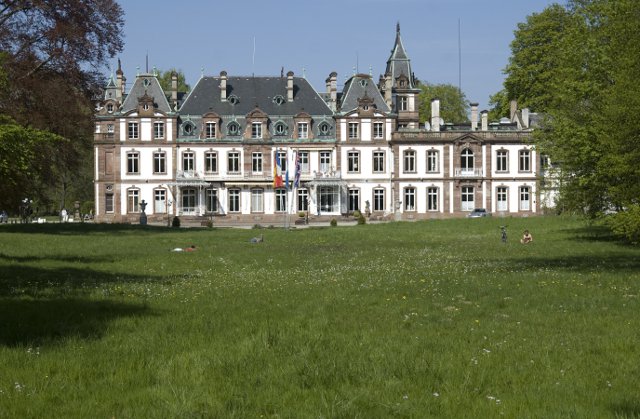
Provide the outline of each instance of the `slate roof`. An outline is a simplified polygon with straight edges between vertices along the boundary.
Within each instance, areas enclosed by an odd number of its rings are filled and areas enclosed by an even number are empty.
[[[287,102],[287,77],[256,77],[248,76],[246,77],[227,77],[227,101],[222,102],[220,91],[220,77],[202,77],[197,83],[190,94],[186,98],[179,111],[183,115],[202,115],[208,112],[214,112],[220,115],[246,115],[257,107],[268,115],[296,115],[303,111],[311,115],[333,115],[332,111],[321,97],[313,88],[305,78],[293,77],[294,93],[294,102]],[[277,96],[284,98],[284,103],[277,105],[273,99]],[[239,101],[234,105],[228,99],[234,95]]]
[[[366,96],[373,99],[375,105],[378,110],[386,113],[391,112],[380,92],[370,76],[365,74],[357,74],[352,77],[345,83],[342,94],[340,98],[340,111],[344,113],[356,109],[358,106],[358,100]]]
[[[172,112],[171,108],[164,92],[155,76],[151,74],[141,74],[137,76],[135,81],[121,107],[120,111],[124,113],[137,109],[138,103],[138,99],[146,94],[154,98],[154,104],[158,110],[167,113]]]
[[[396,78],[403,74],[409,79],[409,88],[415,88],[411,67],[410,60],[407,55],[403,45],[400,33],[400,25],[397,23],[395,42],[386,66],[385,75],[391,75],[394,88],[396,85]]]

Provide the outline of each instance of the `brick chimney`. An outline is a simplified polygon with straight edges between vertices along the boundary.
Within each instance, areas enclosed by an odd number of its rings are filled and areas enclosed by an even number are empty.
[[[470,103],[471,111],[471,129],[472,131],[476,131],[478,127],[478,103]]]
[[[434,98],[431,102],[431,127],[432,131],[440,131],[440,100],[436,98]]]
[[[510,120],[513,121],[517,111],[517,101],[515,100],[511,100],[510,103]]]
[[[177,105],[178,91],[178,76],[176,72],[172,70],[171,77],[171,97],[172,103],[174,107]]]
[[[522,119],[523,127],[524,129],[528,129],[530,126],[530,112],[529,108],[525,108],[523,109],[522,110]]]
[[[220,72],[220,97],[222,102],[226,102],[227,98],[227,72],[223,70],[223,71]]]
[[[391,110],[392,106],[392,81],[390,73],[389,75],[385,75],[385,79],[384,98],[387,105]]]
[[[293,102],[294,98],[294,93],[293,88],[294,90],[293,83],[293,78],[294,74],[292,70],[287,73],[287,83],[286,87],[287,93],[287,102]]]
[[[488,111],[484,110],[481,113],[481,126],[482,126],[481,130],[484,131],[488,131]]]

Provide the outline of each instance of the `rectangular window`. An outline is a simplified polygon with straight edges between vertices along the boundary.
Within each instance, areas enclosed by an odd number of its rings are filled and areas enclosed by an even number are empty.
[[[108,124],[107,127],[107,133],[109,134],[113,134],[115,131],[114,124]]]
[[[166,212],[166,190],[164,189],[158,189],[154,190],[154,213],[157,214],[161,214]]]
[[[298,129],[298,138],[301,139],[308,139],[309,137],[309,128],[308,123],[304,122],[300,122],[302,123],[298,123],[297,127]]]
[[[376,173],[384,173],[385,171],[385,152],[383,151],[374,151],[373,154],[373,172]]]
[[[182,170],[186,172],[193,172],[195,169],[195,156],[194,152],[184,152],[182,155]]]
[[[298,154],[300,161],[301,173],[309,173],[310,171],[309,158],[309,152],[305,151],[299,151]]]
[[[153,157],[153,170],[154,174],[162,174],[166,173],[166,153],[164,152],[154,152]]]
[[[287,155],[286,151],[277,151],[279,162],[282,171],[283,177],[287,169]]]
[[[205,138],[209,139],[213,139],[216,138],[216,123],[214,122],[207,122],[205,125]]]
[[[497,211],[503,212],[508,210],[508,191],[507,187],[498,187],[496,190]]]
[[[438,151],[434,150],[430,150],[428,151],[427,152],[427,172],[432,173],[440,172],[439,171],[439,155]]]
[[[427,209],[430,211],[437,211],[438,209],[438,188],[434,187],[428,187],[427,190]]]
[[[251,212],[264,212],[264,193],[263,189],[251,189]]]
[[[128,125],[128,139],[138,139],[139,137],[139,126],[137,122],[129,122]]]
[[[286,212],[287,204],[287,193],[286,189],[282,188],[279,188],[275,190],[275,212],[277,212],[281,213]]]
[[[297,192],[297,210],[300,211],[308,211],[308,202],[309,198],[308,191],[307,189],[298,189]]]
[[[113,213],[114,211],[114,197],[113,193],[107,193],[105,196],[105,212],[108,213]]]
[[[360,209],[360,198],[359,189],[349,189],[348,192],[348,211],[350,212],[359,211]]]
[[[415,211],[416,209],[416,192],[415,188],[406,188],[404,191],[404,210],[407,211]]]
[[[461,211],[472,211],[474,208],[474,188],[471,186],[463,186],[461,190]]]
[[[252,152],[252,172],[255,173],[262,173],[263,169],[263,157],[262,153],[258,152],[254,152],[253,154]]]
[[[139,174],[139,153],[137,152],[128,152],[127,155],[127,173],[130,174]]]
[[[519,207],[521,211],[530,211],[531,207],[530,202],[530,188],[528,187],[521,187],[519,188],[520,198],[520,205]]]
[[[349,173],[355,173],[359,172],[359,161],[360,153],[356,151],[349,151],[347,155],[347,160],[348,158],[347,164]]]
[[[130,213],[138,213],[139,211],[139,190],[137,189],[129,189],[127,195],[127,211]]]
[[[164,124],[163,122],[154,122],[154,139],[162,139],[165,137],[165,133]]]
[[[240,156],[239,152],[229,152],[228,155],[228,165],[227,172],[230,173],[240,173]]]
[[[253,122],[252,125],[251,138],[257,139],[261,139],[262,137],[262,123],[260,122]]]
[[[508,151],[506,150],[498,150],[496,154],[496,171],[499,172],[508,172]]]
[[[359,124],[354,122],[350,122],[349,124],[348,122],[348,138],[351,139],[355,139],[359,138]]]
[[[377,189],[373,189],[373,210],[376,211],[384,211],[385,209],[385,190],[381,188]]]
[[[217,189],[213,188],[206,188],[205,191],[205,201],[206,211],[210,213],[218,213],[218,193]]]
[[[205,172],[208,173],[216,173],[218,172],[217,159],[217,152],[206,152],[205,155]]]
[[[328,186],[324,187],[320,187],[319,193],[320,211],[325,213],[332,212],[339,212],[339,192],[340,188],[335,186]]]
[[[186,213],[194,213],[196,210],[196,189],[190,188],[186,188],[181,191],[182,193],[182,211]]]
[[[398,97],[398,109],[401,111],[407,111],[408,109],[408,98],[403,96],[399,96],[401,97]]]
[[[320,171],[323,172],[327,172],[331,170],[331,152],[329,151],[321,151],[320,154]]]
[[[231,212],[240,212],[240,189],[232,188],[228,190],[228,211]]]
[[[382,139],[383,137],[383,123],[381,122],[374,122],[373,125],[373,138],[376,139]]]
[[[407,150],[403,152],[404,158],[404,160],[403,158],[404,163],[403,170],[404,168],[404,173],[415,173],[416,171],[416,152],[413,150]]]
[[[530,151],[528,150],[520,150],[519,153],[519,171],[522,172],[530,172],[531,170],[530,159]]]

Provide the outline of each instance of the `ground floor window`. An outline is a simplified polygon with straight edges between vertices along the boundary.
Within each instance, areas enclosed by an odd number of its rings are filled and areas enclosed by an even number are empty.
[[[520,203],[519,207],[521,211],[528,211],[531,209],[530,200],[530,188],[526,186],[518,188],[520,189]]]
[[[130,213],[135,213],[140,212],[139,203],[139,197],[140,191],[137,189],[129,189],[127,193],[128,194],[127,203],[127,211]]]
[[[475,208],[474,197],[474,187],[470,186],[463,186],[461,190],[461,211],[471,211]]]
[[[297,210],[300,211],[308,211],[309,194],[307,189],[298,189],[297,192]]]
[[[430,211],[437,211],[438,209],[438,188],[434,187],[431,187],[427,188],[427,209]]]
[[[218,193],[217,189],[211,188],[205,189],[205,204],[207,212],[218,212]]]
[[[164,189],[156,189],[154,192],[154,213],[158,214],[161,213],[165,213],[166,211],[166,190]]]
[[[264,189],[251,189],[251,212],[264,212]]]
[[[507,211],[508,209],[508,191],[507,187],[502,186],[497,188],[496,193],[496,207],[497,211]]]
[[[196,189],[190,188],[186,188],[182,190],[182,211],[186,213],[190,213],[195,212],[196,208],[196,201],[197,193]]]
[[[113,193],[107,193],[105,196],[105,212],[108,213],[113,213],[114,211],[114,197]]]
[[[407,211],[415,211],[416,209],[416,192],[415,188],[405,188],[404,193],[404,210]]]
[[[240,189],[232,188],[228,190],[228,211],[231,212],[240,212]]]
[[[278,212],[286,212],[287,202],[287,190],[283,188],[280,188],[275,190],[275,211]]]
[[[384,211],[385,209],[385,190],[381,188],[378,188],[373,190],[373,210],[376,211]]]
[[[360,198],[359,189],[349,189],[348,192],[348,210],[349,212],[360,211]]]
[[[319,211],[324,212],[339,212],[339,187],[324,186],[319,188],[319,197],[318,201],[320,204]]]

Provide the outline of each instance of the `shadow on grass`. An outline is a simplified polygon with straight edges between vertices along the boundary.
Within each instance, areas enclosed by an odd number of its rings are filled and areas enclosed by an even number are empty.
[[[0,252],[0,260],[10,261],[23,263],[41,261],[49,260],[65,262],[78,263],[112,262],[115,261],[113,257],[104,255],[98,256],[76,256],[62,255],[38,256],[34,255],[28,256],[22,256],[10,255]]]
[[[110,322],[117,318],[134,316],[151,315],[150,310],[143,305],[106,301],[92,301],[81,299],[53,299],[37,300],[0,298],[0,345],[11,347],[20,346],[42,346],[55,343],[69,337],[77,337],[85,339],[97,339],[103,336]]]
[[[36,298],[76,298],[94,292],[103,285],[118,282],[126,283],[159,282],[166,281],[165,277],[145,276],[97,271],[91,269],[66,267],[58,268],[41,268],[19,265],[8,265],[0,267],[0,298],[26,296]]]
[[[610,406],[612,411],[615,415],[615,417],[626,418],[640,418],[640,403],[636,401],[625,401],[614,405]]]
[[[133,233],[137,234],[144,233],[173,232],[177,233],[182,232],[186,233],[194,229],[184,228],[173,228],[164,226],[121,224],[91,223],[55,223],[33,224],[22,224],[0,225],[0,233],[40,234],[63,234],[74,235],[124,233]]]
[[[611,229],[603,225],[592,225],[594,224],[582,227],[562,230],[573,236],[574,240],[583,241],[608,242],[618,242],[622,244],[624,243],[616,236],[612,233]]]
[[[606,271],[610,273],[637,273],[640,269],[640,256],[632,254],[607,254],[602,256],[586,255],[570,256],[548,257],[531,257],[519,259],[514,259],[510,262],[517,270],[537,270],[543,268],[548,268],[554,270],[560,270],[573,271],[583,273],[601,271]]]

